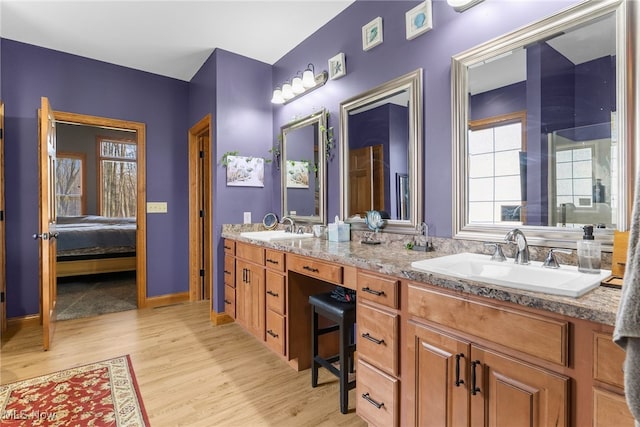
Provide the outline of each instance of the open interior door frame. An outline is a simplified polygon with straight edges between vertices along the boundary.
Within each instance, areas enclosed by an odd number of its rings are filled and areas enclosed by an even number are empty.
[[[6,248],[5,205],[4,160],[4,105],[0,100],[0,334],[6,331],[7,324],[6,305]]]

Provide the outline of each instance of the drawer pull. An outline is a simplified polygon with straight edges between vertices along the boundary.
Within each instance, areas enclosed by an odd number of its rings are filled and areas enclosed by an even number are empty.
[[[384,405],[384,403],[380,403],[376,401],[370,397],[369,393],[364,393],[363,395],[362,393],[362,398],[366,400],[366,401],[370,403],[378,409],[382,408]]]
[[[230,301],[226,299],[224,299],[224,303],[228,305],[232,304],[231,301]]]
[[[226,250],[230,250],[233,249],[229,246],[226,246],[225,244],[224,249]]]
[[[384,344],[384,340],[380,340],[373,337],[368,333],[365,333],[361,334],[362,337],[379,345],[382,344]]]
[[[460,379],[460,358],[464,358],[464,354],[460,353],[455,355],[456,362],[455,369],[455,386],[459,388],[461,384],[464,384],[464,380]]]
[[[279,261],[277,260],[267,258],[266,261],[270,263],[278,265],[279,263]]]
[[[379,291],[371,289],[369,287],[365,287],[361,290],[364,292],[366,292],[374,295],[379,296],[385,295],[384,291]]]
[[[266,331],[266,333],[275,338],[279,337],[277,336],[279,335],[275,333],[270,329]]]
[[[266,293],[274,297],[278,297],[279,295],[279,294],[272,291],[273,290],[268,290]]]
[[[471,395],[475,395],[482,390],[478,386],[477,388],[476,367],[482,363],[478,360],[476,360],[471,362],[472,373],[471,371],[472,376],[471,381],[472,381],[471,390]]]
[[[303,269],[314,273],[318,273],[320,269],[314,268],[310,266],[305,265],[304,267],[303,265]]]
[[[224,270],[224,274],[231,275],[232,273],[230,271],[226,270]]]

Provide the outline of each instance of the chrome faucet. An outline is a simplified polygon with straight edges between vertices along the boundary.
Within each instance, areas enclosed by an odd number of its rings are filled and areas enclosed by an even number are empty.
[[[514,262],[517,264],[529,264],[529,258],[530,254],[526,238],[523,232],[516,228],[507,233],[504,240],[508,243],[515,244],[516,248],[514,258]]]
[[[280,222],[282,224],[284,224],[285,221],[289,221],[289,225],[285,227],[285,232],[288,232],[295,233],[295,221],[289,216],[283,216]]]

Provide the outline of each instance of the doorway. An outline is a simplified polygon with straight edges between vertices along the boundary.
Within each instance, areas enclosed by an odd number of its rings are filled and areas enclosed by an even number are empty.
[[[198,301],[212,299],[213,273],[212,228],[213,220],[212,216],[211,131],[211,115],[209,114],[202,119],[189,130],[188,146],[189,156],[189,275],[189,287],[190,301]]]
[[[62,233],[67,221],[85,221],[82,225],[102,233],[100,239],[103,243],[109,228],[117,228],[117,239],[99,247],[92,243],[90,248],[61,247],[62,239],[58,237],[58,268],[58,286],[65,286],[67,282],[86,283],[88,288],[95,288],[100,295],[86,295],[82,298],[109,300],[104,294],[113,286],[95,286],[96,280],[126,275],[135,297],[122,307],[143,308],[146,304],[146,212],[145,125],[141,123],[55,111],[59,152],[58,166],[66,165],[75,175],[66,188],[56,186],[56,198],[59,206],[65,206],[64,215],[58,211],[58,233]],[[77,312],[87,316],[87,310],[79,307]],[[65,146],[65,138],[72,142]],[[74,230],[75,224],[70,224],[69,228]],[[106,311],[96,311],[95,315]],[[83,304],[79,298],[76,303]],[[91,240],[85,235],[84,240]]]

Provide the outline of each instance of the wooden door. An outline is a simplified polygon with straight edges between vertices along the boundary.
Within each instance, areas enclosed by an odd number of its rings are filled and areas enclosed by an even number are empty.
[[[428,327],[410,322],[408,326],[408,352],[410,361],[408,378],[410,382],[407,399],[410,402],[406,425],[442,427],[468,426],[469,404],[469,356],[470,344],[464,341],[444,334]]]
[[[475,369],[476,385],[479,389],[475,395],[471,396],[471,427],[485,426],[498,427],[562,427],[568,425],[569,399],[569,378],[477,346],[473,345],[471,351],[471,361],[476,363]],[[473,366],[471,376],[473,380]]]
[[[5,230],[5,217],[4,176],[4,104],[0,102],[0,333],[6,331],[6,259]]]
[[[189,251],[190,263],[190,301],[211,299],[213,282],[212,227],[211,158],[210,130],[211,115],[207,115],[189,130],[189,197],[190,201],[189,220],[190,246]]]
[[[360,214],[361,218],[365,216],[365,212],[369,210],[384,210],[384,158],[382,145],[369,146],[358,149],[349,150],[349,216]]]
[[[247,270],[248,263],[242,260],[238,259],[236,261],[235,277],[236,283],[235,290],[236,288],[236,319],[238,323],[246,328],[248,328],[247,300],[250,299],[251,294],[246,282]]]
[[[55,173],[56,143],[55,120],[54,113],[46,97],[41,97],[41,104],[39,126],[39,172],[40,176],[39,189],[39,231],[34,237],[40,240],[40,273],[41,321],[43,328],[43,344],[44,350],[48,350],[51,346],[55,324],[56,312],[56,241],[55,220],[56,216],[55,207]]]

